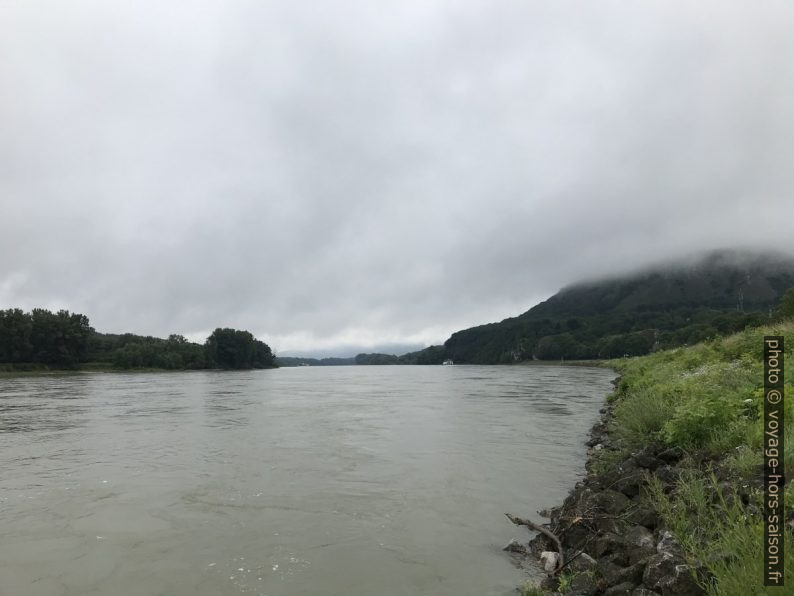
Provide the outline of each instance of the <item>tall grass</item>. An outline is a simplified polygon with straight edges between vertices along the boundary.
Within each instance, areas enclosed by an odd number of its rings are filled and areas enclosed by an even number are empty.
[[[520,596],[545,596],[546,592],[541,588],[530,583],[526,583],[523,587],[520,588]]]
[[[763,336],[782,335],[789,338],[785,354],[785,441],[784,462],[787,479],[794,475],[794,320],[771,326],[751,329],[726,338],[712,340],[695,346],[656,353],[645,357],[612,361],[610,365],[621,371],[623,377],[612,398],[614,405],[613,426],[621,457],[652,442],[678,447],[690,455],[679,464],[683,471],[674,492],[666,495],[659,480],[649,475],[649,497],[657,506],[664,522],[682,543],[688,557],[705,565],[707,572],[699,578],[709,594],[724,596],[784,593],[779,589],[762,587],[763,567],[762,549],[763,527],[760,480],[762,472],[763,362]],[[794,580],[794,543],[790,527],[785,536],[785,571],[790,582]],[[707,466],[719,466],[732,483],[720,484]],[[784,495],[785,508],[794,506],[794,485],[788,483]],[[750,493],[751,506],[742,503],[736,492],[737,486]],[[614,451],[599,464],[604,466],[617,457]]]
[[[614,424],[617,435],[626,449],[640,448],[652,439],[687,450],[701,450],[715,454],[725,453],[744,445],[760,448],[762,438],[760,421],[763,404],[763,373],[762,356],[764,335],[788,335],[794,338],[794,322],[789,321],[775,326],[753,329],[725,338],[713,340],[687,348],[666,351],[639,358],[609,361],[609,365],[621,371],[623,378],[615,394]],[[794,384],[788,382],[785,389],[790,398],[786,402],[786,463],[794,462],[794,429]],[[794,341],[789,341],[786,347],[785,377],[794,383]]]
[[[764,533],[763,520],[760,516],[749,514],[733,488],[726,492],[714,476],[689,471],[682,474],[677,490],[671,495],[665,494],[659,480],[652,477],[649,484],[651,497],[656,504],[665,523],[680,541],[688,557],[705,565],[709,573],[697,578],[711,596],[730,596],[783,593],[780,589],[763,587],[762,582],[764,571],[761,547]],[[790,553],[794,545],[791,533],[784,535],[786,556],[784,562],[786,578],[794,578],[794,554]],[[762,496],[758,490],[752,494],[752,500],[760,508]],[[794,498],[790,484],[787,489],[787,499]]]

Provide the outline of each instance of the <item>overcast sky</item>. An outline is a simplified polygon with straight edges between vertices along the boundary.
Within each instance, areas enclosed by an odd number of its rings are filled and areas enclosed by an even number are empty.
[[[715,247],[767,246],[791,251],[794,240],[794,6],[791,2],[419,1],[78,1],[0,0],[0,308],[62,307],[87,314],[97,330],[160,335],[179,332],[200,340],[219,325],[249,329],[280,353],[308,350],[331,353],[387,344],[441,343],[454,330],[518,314],[571,282]]]

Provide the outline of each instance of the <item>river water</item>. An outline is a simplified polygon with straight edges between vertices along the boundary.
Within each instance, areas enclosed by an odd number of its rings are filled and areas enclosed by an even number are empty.
[[[505,512],[537,519],[536,510],[557,504],[583,473],[586,434],[610,388],[613,372],[594,368],[547,366],[363,366],[355,367],[310,367],[242,372],[88,374],[0,378],[0,596],[55,595],[226,595],[241,594],[342,596],[403,595],[508,595],[539,570],[519,563],[501,548],[513,537],[527,539],[529,533],[508,523]]]

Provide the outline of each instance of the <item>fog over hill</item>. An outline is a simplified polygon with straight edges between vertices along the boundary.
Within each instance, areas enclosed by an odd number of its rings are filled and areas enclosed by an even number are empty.
[[[763,309],[775,304],[784,290],[791,286],[794,272],[794,256],[780,252],[760,251],[718,250],[674,261],[670,260],[619,275],[573,284],[520,316],[530,318],[534,317],[593,314],[610,310],[645,310],[693,306],[752,310]]]
[[[667,260],[650,267],[617,276],[575,284],[564,289],[518,316],[456,332],[440,347],[420,352],[424,358],[434,362],[450,357],[460,363],[506,363],[529,359],[600,358],[644,354],[654,349],[698,342],[713,336],[742,330],[747,326],[768,321],[785,291],[794,287],[794,256],[782,252],[723,250],[690,256],[678,261]],[[412,355],[404,360],[417,359]]]

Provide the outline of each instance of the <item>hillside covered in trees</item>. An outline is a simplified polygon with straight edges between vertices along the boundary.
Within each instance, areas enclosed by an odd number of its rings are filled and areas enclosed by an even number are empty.
[[[357,364],[439,364],[447,357],[457,363],[509,363],[528,360],[590,359],[642,355],[657,349],[697,343],[708,338],[732,333],[765,323],[777,315],[778,306],[787,290],[794,287],[794,258],[778,254],[719,251],[692,262],[668,264],[630,275],[570,286],[517,317],[456,332],[444,344],[401,356],[363,354],[356,357]],[[790,291],[788,300],[794,300],[794,291]]]
[[[29,314],[19,309],[0,310],[0,370],[19,370],[49,368],[63,369],[89,367],[129,369],[146,368],[175,370],[196,369],[241,369],[273,367],[275,358],[268,344],[254,338],[250,332],[219,327],[209,336],[203,345],[189,341],[181,335],[172,334],[166,339],[130,334],[105,334],[97,332],[90,326],[87,316],[62,310],[54,313],[44,309],[33,309]]]

